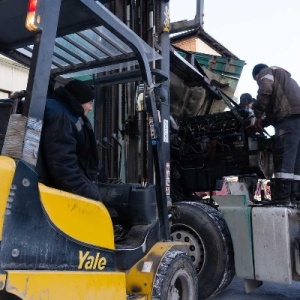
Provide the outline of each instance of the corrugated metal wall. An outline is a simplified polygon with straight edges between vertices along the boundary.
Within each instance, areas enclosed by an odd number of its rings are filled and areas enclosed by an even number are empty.
[[[0,56],[0,99],[7,98],[11,92],[19,91],[22,90],[26,89],[28,74],[28,69],[19,64],[16,63],[6,58],[7,57]]]

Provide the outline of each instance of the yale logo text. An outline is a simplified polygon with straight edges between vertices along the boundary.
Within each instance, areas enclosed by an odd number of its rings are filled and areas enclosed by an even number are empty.
[[[90,255],[90,251],[86,251],[84,254],[84,252],[80,250],[79,253],[79,262],[78,269],[81,270],[81,269],[86,270],[104,270],[106,266],[107,262],[106,258],[100,256],[100,252],[95,255]]]

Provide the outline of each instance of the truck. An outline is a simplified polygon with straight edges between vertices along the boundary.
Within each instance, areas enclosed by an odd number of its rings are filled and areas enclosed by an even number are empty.
[[[246,127],[252,116],[239,108],[232,99],[234,93],[229,79],[226,83],[219,81],[197,61],[195,54],[172,46],[169,1],[160,0],[144,1],[45,0],[31,1],[0,1],[0,53],[30,68],[22,114],[15,114],[15,108],[20,99],[3,100],[3,129],[3,140],[0,173],[5,180],[1,184],[2,234],[0,259],[2,292],[9,300],[14,294],[21,299],[60,299],[63,292],[65,299],[132,299],[206,299],[214,297],[228,286],[235,275],[244,279],[246,292],[252,291],[265,281],[289,284],[294,280],[299,280],[299,221],[297,204],[288,207],[266,206],[254,199],[252,189],[257,179],[268,179],[272,177],[272,139],[265,134],[248,131]],[[94,86],[96,98],[92,120],[99,153],[108,175],[108,182],[103,185],[103,204],[48,187],[38,182],[36,169],[43,116],[49,80],[57,87],[71,78],[78,78]],[[224,187],[224,176],[237,175],[239,182],[226,184],[228,195],[214,195],[213,191]],[[182,29],[196,29],[202,34],[197,21],[185,23]],[[117,226],[122,229],[122,239],[115,242],[113,230]],[[69,207],[78,207],[86,213],[82,216],[70,211]],[[75,217],[81,228],[72,223],[69,227],[61,216],[67,216],[68,223]],[[202,191],[209,191],[209,197],[202,197]],[[202,0],[197,0],[197,7],[201,8]],[[230,52],[225,58],[230,61]]]
[[[184,299],[189,300],[196,299],[198,284],[195,268],[187,253],[188,243],[171,241],[166,196],[162,182],[166,181],[162,166],[162,158],[159,154],[160,149],[158,116],[154,96],[154,86],[150,64],[163,58],[157,53],[105,6],[106,1],[82,0],[34,0],[0,1],[0,34],[1,54],[30,68],[26,90],[0,101],[1,120],[0,193],[0,222],[1,234],[0,273],[0,299]],[[86,71],[92,74],[96,91],[101,79],[107,85],[138,79],[148,91],[147,100],[155,166],[155,181],[145,184],[135,181],[118,184],[113,180],[101,186],[101,190],[109,205],[44,185],[39,180],[38,161],[40,140],[47,94],[52,83],[62,83],[71,77],[79,76]],[[121,222],[126,233],[125,238],[115,238]],[[167,80],[168,74],[160,73],[158,68],[157,77]],[[96,112],[103,103],[96,100]],[[167,2],[160,5],[167,11]],[[117,100],[113,98],[105,104],[113,103]],[[95,124],[99,123],[98,114],[95,118]],[[108,74],[98,77],[102,71]],[[95,133],[100,130],[95,125]]]

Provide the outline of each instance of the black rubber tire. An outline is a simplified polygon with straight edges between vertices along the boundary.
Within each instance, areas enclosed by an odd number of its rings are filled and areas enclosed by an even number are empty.
[[[169,250],[164,256],[159,266],[154,279],[152,293],[152,300],[169,300],[173,299],[184,300],[194,300],[197,298],[198,282],[196,272],[192,262],[188,255],[186,253],[176,250]]]
[[[10,294],[4,291],[0,291],[0,300],[22,300],[22,299],[12,294]]]
[[[206,204],[195,202],[178,202],[173,204],[173,213],[171,229],[171,238],[175,241],[182,241],[190,243],[189,256],[190,254],[196,268],[199,286],[198,300],[207,299],[216,295],[226,287],[232,280],[235,274],[233,248],[232,241],[229,230],[225,221],[218,210]]]

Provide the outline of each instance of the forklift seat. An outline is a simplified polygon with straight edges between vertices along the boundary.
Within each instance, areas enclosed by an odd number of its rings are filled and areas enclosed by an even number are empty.
[[[157,219],[156,189],[154,185],[150,185],[146,187],[142,187],[140,184],[130,183],[125,184],[100,184],[99,189],[101,196],[101,200],[110,212],[115,211],[117,214],[119,220],[123,225],[125,224],[130,226],[137,225],[148,225],[154,223]]]
[[[16,112],[18,103],[18,100],[10,99],[1,99],[0,102],[0,121],[1,119],[0,126],[0,152],[1,154],[7,129],[9,120],[10,119],[10,115]]]

